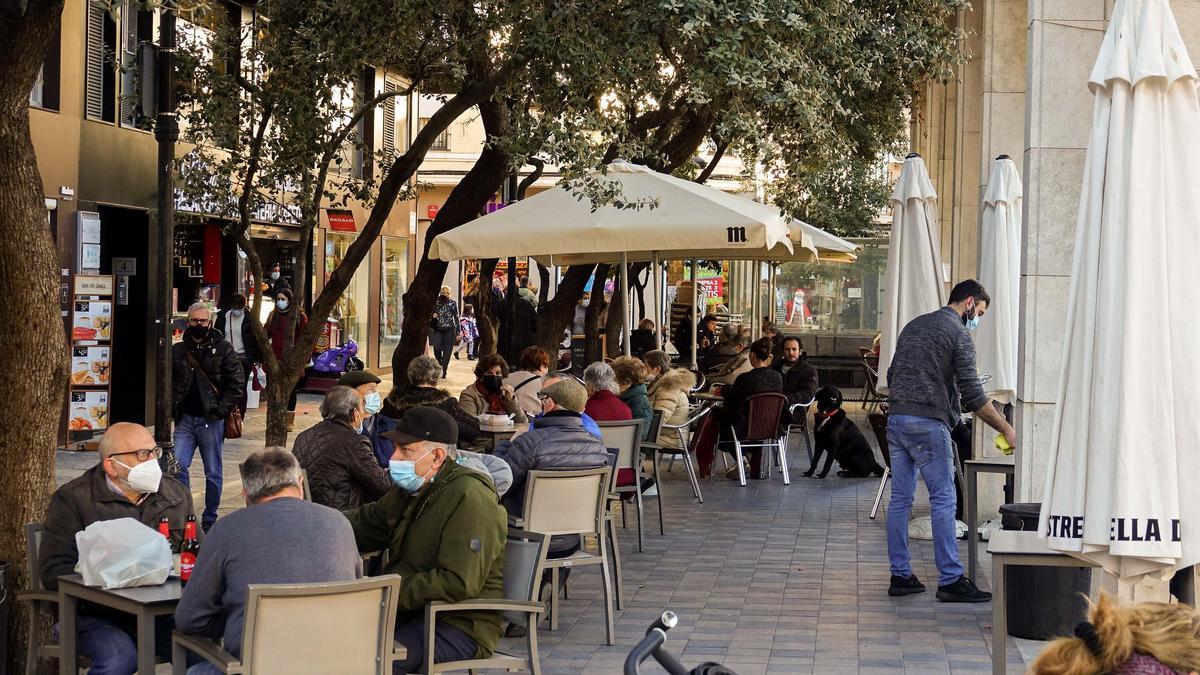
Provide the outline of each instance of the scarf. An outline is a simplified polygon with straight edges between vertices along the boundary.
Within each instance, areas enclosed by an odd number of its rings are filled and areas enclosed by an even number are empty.
[[[474,385],[476,389],[484,398],[488,404],[486,412],[490,414],[496,414],[507,415],[508,411],[500,394],[491,392],[484,387],[481,382],[476,381]]]

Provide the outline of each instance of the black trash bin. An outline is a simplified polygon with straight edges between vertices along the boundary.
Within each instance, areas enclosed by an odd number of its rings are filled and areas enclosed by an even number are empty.
[[[10,611],[15,599],[15,591],[12,566],[9,561],[0,560],[0,675],[6,672],[6,666],[8,662],[7,644],[8,626]]]
[[[1006,598],[1008,634],[1015,637],[1042,640],[1071,634],[1075,624],[1086,619],[1087,605],[1085,599],[1090,592],[1091,568],[1012,566],[1006,569]],[[1036,531],[1038,526],[1041,503],[1017,503],[999,506],[1003,530]]]

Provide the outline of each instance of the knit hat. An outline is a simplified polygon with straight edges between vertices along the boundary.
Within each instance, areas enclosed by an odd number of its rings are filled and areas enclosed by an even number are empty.
[[[583,412],[587,402],[587,393],[584,387],[572,379],[564,379],[540,390],[540,394],[550,398],[560,407],[578,413]]]
[[[369,372],[362,370],[352,370],[345,373],[338,381],[338,385],[347,386],[353,388],[366,384],[372,383],[377,384],[381,383],[381,379],[377,376]]]

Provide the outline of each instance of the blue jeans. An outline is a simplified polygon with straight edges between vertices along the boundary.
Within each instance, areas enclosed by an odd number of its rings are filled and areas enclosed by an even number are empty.
[[[205,506],[202,518],[202,525],[209,526],[215,521],[221,498],[223,479],[222,450],[224,438],[224,419],[214,420],[183,414],[174,431],[174,450],[183,470],[178,479],[190,488],[189,471],[196,449],[199,449],[204,468],[205,480]]]
[[[77,634],[77,651],[91,659],[90,675],[131,675],[137,671],[137,649],[135,635],[135,624],[131,616],[128,622],[117,623],[110,619],[79,613],[76,620]],[[156,640],[155,651],[161,660],[166,660],[170,652],[170,638],[173,625],[173,617],[159,617],[156,621]],[[54,627],[57,636],[57,623]]]
[[[953,583],[963,575],[963,568],[959,559],[955,529],[955,513],[956,503],[954,459],[950,431],[942,421],[930,418],[893,414],[888,417],[887,436],[891,462],[892,486],[887,515],[887,538],[891,574],[903,577],[912,576],[908,538],[908,525],[916,487],[916,477],[919,469],[930,496],[935,563],[939,572],[939,586]]]

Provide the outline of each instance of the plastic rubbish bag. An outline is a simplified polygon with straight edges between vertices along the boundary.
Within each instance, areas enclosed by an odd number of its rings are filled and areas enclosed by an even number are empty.
[[[132,518],[96,522],[75,535],[79,556],[78,568],[85,585],[111,589],[164,584],[173,568],[172,554],[168,540],[155,530]]]
[[[909,523],[908,533],[910,539],[921,540],[933,540],[932,525],[930,516],[922,516],[912,519]],[[956,539],[961,539],[965,538],[967,531],[966,524],[961,521],[955,520],[955,535]]]

